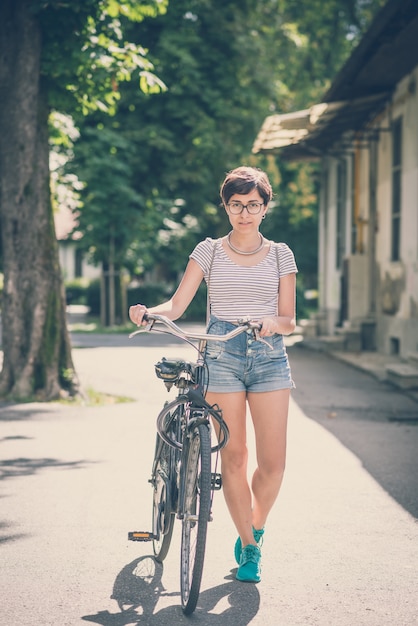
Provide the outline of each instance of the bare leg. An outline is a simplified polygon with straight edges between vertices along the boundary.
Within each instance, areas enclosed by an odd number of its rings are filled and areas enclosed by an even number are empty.
[[[264,527],[269,513],[278,495],[281,485],[285,468],[287,421],[290,392],[288,389],[278,391],[248,394],[248,399],[255,431],[257,460],[258,466],[255,471],[252,480],[253,509],[252,522],[254,528],[259,529]]]
[[[205,399],[211,404],[217,403],[223,411],[223,417],[229,429],[230,437],[228,444],[221,452],[222,466],[222,478],[224,497],[233,521],[241,538],[242,545],[255,544],[252,531],[252,496],[247,476],[247,468],[248,454],[246,438],[246,392],[226,393],[218,393],[208,392]]]

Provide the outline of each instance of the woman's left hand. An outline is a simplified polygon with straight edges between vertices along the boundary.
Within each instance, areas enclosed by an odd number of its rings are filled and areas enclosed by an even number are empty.
[[[264,317],[261,321],[262,327],[259,333],[261,337],[266,337],[274,335],[278,332],[278,316],[270,316],[268,317]]]

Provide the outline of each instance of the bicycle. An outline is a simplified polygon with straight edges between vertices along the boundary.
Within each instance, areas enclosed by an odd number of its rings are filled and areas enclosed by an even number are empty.
[[[168,360],[164,358],[155,365],[155,371],[158,378],[162,379],[169,392],[174,385],[178,390],[178,395],[172,402],[166,402],[156,420],[157,434],[150,481],[153,488],[152,531],[135,531],[129,533],[128,538],[134,541],[152,541],[155,560],[162,563],[168,554],[176,516],[182,522],[180,572],[181,602],[184,614],[189,615],[195,610],[199,595],[203,570],[208,522],[212,520],[211,512],[214,492],[222,487],[221,473],[217,471],[219,451],[228,443],[229,433],[220,408],[216,405],[211,406],[204,398],[205,347],[209,340],[225,342],[244,332],[251,332],[256,340],[269,344],[259,337],[260,323],[240,319],[235,329],[224,335],[215,335],[203,333],[186,332],[165,316],[147,314],[145,319],[148,325],[130,334],[130,338],[142,332],[164,332],[180,338],[194,347],[198,354],[195,363],[181,359]],[[216,442],[212,442],[212,423],[216,432]],[[212,457],[215,453],[214,471],[212,471]],[[161,323],[165,328],[161,330],[154,326]],[[193,340],[200,341],[197,347]]]

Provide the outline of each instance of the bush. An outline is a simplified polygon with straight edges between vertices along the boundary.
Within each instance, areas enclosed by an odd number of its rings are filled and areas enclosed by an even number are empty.
[[[96,317],[100,316],[101,298],[101,283],[99,278],[90,282],[87,289],[86,298],[86,303],[89,308],[89,315]]]
[[[193,300],[184,314],[181,319],[189,321],[205,322],[206,318],[207,298],[207,293],[206,284],[202,282]]]
[[[140,303],[150,307],[157,305],[171,297],[173,288],[165,283],[149,283],[136,287],[128,287],[127,293],[128,307]]]
[[[303,277],[298,275],[296,285],[296,306],[297,320],[308,319],[311,315],[313,313],[317,311],[318,303],[317,299],[308,299],[305,297],[306,291],[304,285]]]
[[[87,294],[88,284],[81,279],[69,281],[65,283],[66,299],[67,304],[76,304],[87,305]]]
[[[173,287],[164,283],[150,283],[135,287],[128,288],[128,307],[138,303],[142,303],[150,307],[158,305],[171,297],[173,292]],[[205,321],[206,317],[206,286],[202,283],[197,292],[192,302],[181,319],[191,321]]]

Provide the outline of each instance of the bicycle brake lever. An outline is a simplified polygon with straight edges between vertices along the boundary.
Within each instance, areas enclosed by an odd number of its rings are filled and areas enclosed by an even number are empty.
[[[129,334],[128,338],[130,339],[137,335],[145,332],[149,332],[152,328],[154,324],[154,320],[150,320],[146,326],[142,326],[135,331]]]
[[[273,350],[274,349],[272,345],[267,341],[264,338],[260,337],[258,328],[254,328],[253,331],[256,341],[261,341],[259,342],[263,343],[269,347],[269,349]]]
[[[145,331],[142,329],[136,329],[138,330],[134,331],[128,335],[129,340],[130,339],[139,334]]]

